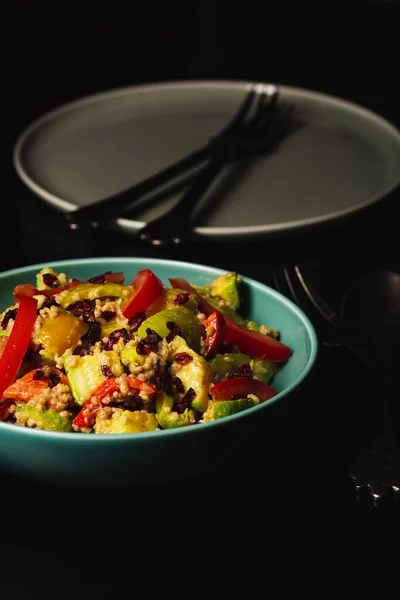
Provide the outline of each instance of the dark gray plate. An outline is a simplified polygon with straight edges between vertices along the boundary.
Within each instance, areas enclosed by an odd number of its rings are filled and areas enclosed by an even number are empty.
[[[28,187],[47,202],[64,211],[93,202],[130,186],[202,145],[227,122],[242,100],[249,82],[182,82],[140,86],[116,90],[81,99],[57,109],[34,122],[20,137],[14,149],[14,164],[19,175]],[[281,96],[296,106],[302,116],[304,126],[285,141],[274,155],[256,160],[224,194],[219,190],[218,204],[209,201],[217,192],[217,186],[212,187],[199,214],[200,221],[196,231],[197,236],[252,236],[284,232],[308,225],[317,224],[350,214],[381,199],[400,183],[400,133],[394,126],[370,111],[340,99],[305,90],[281,86]],[[161,213],[173,199],[155,208],[144,205],[126,218],[117,220],[123,230],[136,231],[149,219]]]

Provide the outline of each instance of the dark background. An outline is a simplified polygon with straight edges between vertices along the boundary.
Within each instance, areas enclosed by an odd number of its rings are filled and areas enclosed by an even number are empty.
[[[260,593],[266,594],[277,584],[276,598],[303,591],[325,597],[329,588],[349,598],[393,598],[398,587],[398,504],[391,500],[378,509],[364,496],[357,500],[347,474],[350,457],[363,435],[361,412],[370,390],[366,371],[347,355],[323,349],[313,378],[305,384],[297,405],[286,406],[267,423],[254,448],[250,466],[234,456],[228,474],[160,489],[123,493],[74,491],[37,486],[1,475],[0,479],[4,518],[2,542],[5,597],[37,598],[44,587],[36,576],[46,564],[46,588],[52,590],[60,579],[75,586],[75,593],[91,591],[104,598],[114,582],[97,576],[109,561],[125,574],[164,562],[176,579],[188,556],[193,581],[206,580],[210,572],[218,573],[227,584],[245,577],[248,596],[259,572],[266,576]],[[37,116],[67,101],[106,89],[146,82],[185,79],[238,79],[270,81],[327,92],[357,102],[400,126],[400,95],[398,89],[400,19],[399,2],[271,2],[223,2],[199,1],[79,3],[22,2],[14,0],[1,27],[10,41],[3,54],[3,95],[8,106],[2,139],[6,158],[3,167],[8,190],[2,205],[11,224],[0,238],[1,269],[74,256],[102,255],[104,251],[98,238],[76,238],[62,228],[52,210],[33,197],[18,181],[11,163],[12,147],[18,134]],[[240,246],[232,244],[217,252],[211,245],[189,249],[190,259],[242,272],[270,284],[272,265],[301,259],[334,303],[353,276],[371,267],[399,269],[398,222],[395,218],[396,193],[379,206],[327,230],[294,238]],[[115,238],[114,255],[149,255],[155,253],[130,238]],[[171,553],[168,542],[177,536],[192,537]],[[130,550],[115,560],[115,545],[127,540]],[[89,571],[78,568],[89,554],[94,562]],[[206,545],[199,562],[199,543]],[[21,562],[29,567],[21,578]],[[65,598],[58,584],[56,598]],[[102,560],[96,561],[95,553],[101,551]],[[180,257],[176,250],[167,256]]]
[[[376,109],[390,119],[396,120],[398,99],[397,87],[399,8],[398,1],[355,1],[331,3],[248,1],[239,3],[203,1],[135,2],[34,2],[15,0],[12,4],[11,37],[14,41],[6,56],[5,65],[12,83],[10,99],[14,108],[10,143],[28,122],[46,110],[83,95],[111,88],[143,82],[183,79],[211,78],[262,80],[315,89],[345,97]],[[3,21],[6,30],[11,21]]]

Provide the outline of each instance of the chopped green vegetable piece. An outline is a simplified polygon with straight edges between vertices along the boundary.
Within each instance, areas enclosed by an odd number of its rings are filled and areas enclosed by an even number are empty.
[[[200,353],[200,342],[203,331],[201,324],[195,315],[188,309],[181,306],[174,309],[169,309],[163,310],[155,314],[144,321],[138,329],[137,334],[142,338],[146,337],[146,330],[150,329],[156,332],[161,338],[165,338],[170,334],[171,330],[166,323],[174,323],[180,328],[180,334],[191,348]]]
[[[218,277],[213,280],[210,285],[210,289],[211,295],[221,298],[227,303],[229,308],[235,311],[239,309],[240,305],[239,284],[238,276],[236,272],[229,272]]]
[[[72,393],[77,404],[82,405],[90,398],[93,393],[106,378],[102,371],[102,366],[108,366],[115,378],[123,375],[123,368],[118,354],[114,351],[102,351],[92,355],[78,356],[67,356],[64,363],[67,376]]]
[[[265,383],[269,383],[271,381],[278,369],[278,364],[274,362],[260,359],[252,359],[250,363],[253,373],[253,377],[254,377]]]
[[[226,417],[248,409],[258,404],[258,401],[252,398],[240,398],[240,399],[225,401],[219,401],[213,402],[209,409],[207,411],[207,420],[214,420]]]
[[[210,366],[205,359],[190,348],[182,337],[176,336],[170,345],[171,349],[170,355],[172,362],[170,369],[172,375],[179,378],[184,386],[184,394],[193,392],[194,396],[190,404],[191,408],[199,412],[203,412],[207,409],[209,397],[208,396],[209,390],[212,380],[212,371]],[[190,360],[183,364],[178,362],[177,355],[185,355],[189,355]]]
[[[127,286],[109,282],[111,283],[97,284],[84,283],[68,289],[61,292],[55,296],[58,303],[64,308],[65,308],[77,301],[87,300],[88,299],[93,300],[105,297],[112,297],[121,298],[125,300],[131,296],[133,292],[133,287]]]
[[[248,355],[241,353],[228,353],[224,354],[217,354],[209,363],[211,367],[214,374],[220,379],[225,378],[232,369],[235,369],[246,363],[250,363],[250,358]]]
[[[156,402],[156,417],[158,422],[163,429],[175,428],[190,425],[195,423],[195,416],[193,411],[189,409],[185,409],[183,413],[180,414],[176,411],[172,410],[174,402],[173,398],[169,396],[164,392],[159,392]]]
[[[15,414],[22,416],[27,420],[31,420],[35,422],[39,428],[51,431],[62,431],[66,432],[71,431],[71,425],[72,419],[62,416],[57,412],[55,410],[43,408],[43,410],[25,404],[21,404],[16,407]]]

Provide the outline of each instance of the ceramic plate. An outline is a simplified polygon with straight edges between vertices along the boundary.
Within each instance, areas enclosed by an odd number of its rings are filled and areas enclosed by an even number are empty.
[[[249,86],[247,82],[215,82],[182,82],[130,87],[87,97],[61,107],[37,120],[21,135],[14,150],[14,164],[19,175],[28,187],[44,200],[62,211],[69,211],[123,190],[201,146],[227,122],[240,104]],[[257,159],[242,173],[229,174],[230,182],[217,181],[197,210],[196,236],[224,236],[228,237],[270,235],[324,222],[350,214],[379,200],[400,183],[400,133],[394,126],[370,111],[340,99],[306,90],[280,86],[281,98],[295,104],[304,125],[283,142],[273,155]],[[118,226],[128,231],[137,231],[148,220],[162,213],[175,199],[171,198],[154,207],[145,202],[117,221]]]

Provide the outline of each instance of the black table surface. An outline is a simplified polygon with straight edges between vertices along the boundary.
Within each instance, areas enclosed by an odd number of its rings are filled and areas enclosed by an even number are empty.
[[[233,563],[249,584],[249,572],[270,568],[263,590],[278,583],[280,597],[304,590],[318,593],[321,578],[346,597],[395,597],[399,504],[392,496],[376,508],[366,494],[356,496],[347,471],[352,457],[364,438],[367,418],[364,408],[371,387],[366,369],[346,350],[322,347],[314,371],[296,396],[277,406],[247,439],[252,456],[241,456],[240,446],[225,471],[153,489],[129,490],[75,490],[36,484],[0,473],[0,496],[3,509],[3,531],[0,546],[7,560],[1,586],[9,592],[3,598],[37,598],[44,592],[36,571],[45,569],[48,588],[78,577],[81,589],[103,598],[115,584],[79,569],[84,557],[98,569],[107,564],[107,543],[132,542],[132,554],[119,561],[121,570],[134,571],[150,550],[150,562],[157,571],[157,558],[179,572],[189,554],[204,542],[204,563],[193,557],[193,577],[210,569],[229,574]],[[29,192],[15,175],[10,158],[14,139],[30,121],[51,108],[85,94],[135,83],[184,79],[236,79],[267,80],[323,91],[357,102],[400,126],[400,100],[395,73],[398,60],[399,7],[396,2],[367,2],[353,12],[332,5],[317,13],[304,6],[292,14],[289,3],[280,4],[281,11],[267,2],[261,14],[255,2],[246,2],[246,11],[210,2],[170,2],[153,9],[148,5],[132,6],[117,2],[105,9],[90,3],[78,10],[18,2],[9,24],[21,51],[10,59],[10,105],[4,142],[6,155],[4,173],[8,192],[2,206],[7,215],[7,229],[0,237],[0,270],[59,259],[105,255],[104,240],[100,233],[82,236],[65,228],[60,214]],[[317,230],[262,241],[195,243],[184,248],[158,249],[141,244],[133,235],[109,234],[106,254],[116,256],[156,256],[189,260],[220,267],[272,284],[272,267],[295,261],[303,265],[313,282],[336,307],[347,286],[356,277],[372,269],[400,270],[397,207],[400,197],[399,189],[383,201],[352,217]],[[196,540],[189,551],[188,540],[169,558],[167,543],[183,536]],[[79,550],[80,560],[70,560],[69,543]],[[65,589],[58,587],[57,598],[69,597]],[[24,563],[25,575],[20,577],[20,563]],[[103,557],[98,563],[93,549]]]

